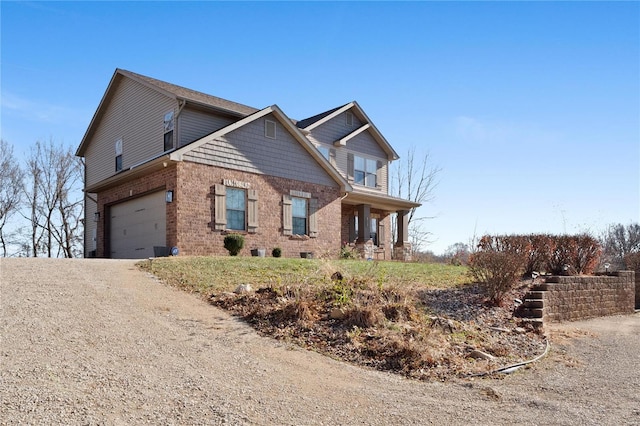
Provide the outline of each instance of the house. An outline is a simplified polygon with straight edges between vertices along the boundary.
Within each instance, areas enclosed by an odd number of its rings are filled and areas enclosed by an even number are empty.
[[[389,258],[391,251],[390,214],[399,213],[396,254],[407,247],[407,212],[418,204],[388,195],[388,167],[399,156],[358,104],[353,102],[300,121],[292,120],[276,105],[258,109],[117,68],[75,154],[85,160],[85,257],[140,258],[166,254],[167,247],[177,247],[181,255],[224,255],[223,239],[228,232],[245,234],[245,254],[249,249],[281,247],[283,256],[298,257],[300,252],[337,253],[344,242],[375,245],[377,254]]]

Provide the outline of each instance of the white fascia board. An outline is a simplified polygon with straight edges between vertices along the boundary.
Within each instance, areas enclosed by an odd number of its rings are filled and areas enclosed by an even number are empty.
[[[341,185],[343,191],[350,192],[354,189],[347,181],[325,157],[320,153],[316,147],[303,133],[301,129],[294,125],[291,121],[276,104],[271,107],[274,113],[274,114],[284,127],[287,128],[294,137],[334,180]]]
[[[361,133],[366,130],[370,128],[372,126],[368,123],[367,123],[357,129],[344,137],[334,142],[334,146],[338,147],[339,146],[346,146],[347,142],[347,141]]]
[[[383,149],[388,155],[390,161],[396,160],[400,157],[390,144],[382,134],[376,127],[372,122],[364,111],[355,100],[351,104],[353,105],[357,113],[363,117],[366,123],[370,124],[370,130],[374,138],[376,139]]]
[[[349,103],[323,118],[308,126],[304,128],[304,130],[309,131],[315,128],[339,115],[344,112],[350,109],[354,106],[354,102]]]

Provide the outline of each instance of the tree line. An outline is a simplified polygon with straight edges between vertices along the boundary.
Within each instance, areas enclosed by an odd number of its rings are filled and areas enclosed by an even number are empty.
[[[47,142],[36,141],[29,149],[29,153],[23,161],[16,157],[13,145],[4,140],[0,140],[0,249],[3,257],[13,256],[28,257],[81,257],[83,253],[83,224],[84,206],[82,193],[84,174],[83,160],[75,156],[71,148],[51,139]]]

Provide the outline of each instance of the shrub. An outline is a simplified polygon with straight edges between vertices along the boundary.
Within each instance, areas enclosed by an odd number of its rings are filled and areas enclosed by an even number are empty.
[[[533,272],[537,272],[546,271],[551,259],[553,251],[556,245],[556,237],[548,234],[532,234],[527,237],[529,241],[530,247],[527,262],[525,266],[525,276],[532,276]]]
[[[555,237],[556,244],[551,253],[548,266],[549,272],[557,275],[580,274],[590,274],[594,272],[597,266],[602,251],[599,242],[594,238],[586,234],[571,236],[566,235]]]
[[[477,251],[470,256],[469,272],[475,281],[479,283],[491,302],[499,306],[506,293],[510,291],[519,280],[523,272],[530,249],[530,245],[526,237],[512,236],[491,236],[485,235],[479,242]]]
[[[343,245],[341,248],[339,256],[342,259],[358,259],[359,257],[359,253],[357,249],[348,245]]]
[[[230,234],[224,237],[224,246],[227,251],[228,249],[230,256],[237,256],[239,252],[240,252],[244,245],[244,236],[237,234]]]
[[[277,258],[281,257],[282,253],[282,252],[281,248],[277,247],[274,247],[272,251],[272,256],[276,258]]]
[[[596,238],[586,234],[582,234],[574,237],[576,241],[576,252],[572,260],[572,264],[577,274],[591,274],[596,270],[602,251],[601,245]]]

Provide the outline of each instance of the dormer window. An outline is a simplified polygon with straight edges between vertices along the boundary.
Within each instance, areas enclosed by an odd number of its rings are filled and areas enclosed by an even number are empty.
[[[164,150],[165,152],[173,149],[174,145],[173,141],[174,121],[174,111],[169,111],[164,116]]]
[[[346,125],[346,126],[351,127],[354,125],[354,117],[352,112],[347,111],[345,115]]]
[[[272,139],[276,139],[276,123],[273,121],[269,120],[265,120],[265,137]]]

